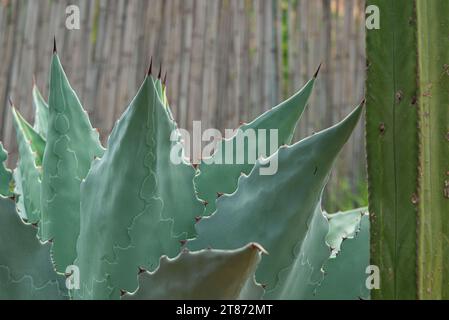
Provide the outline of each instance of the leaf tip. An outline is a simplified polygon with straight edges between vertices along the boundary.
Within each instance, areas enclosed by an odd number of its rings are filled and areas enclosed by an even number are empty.
[[[166,87],[167,79],[167,72],[166,70],[163,81],[163,86]]]
[[[265,255],[269,255],[269,254],[262,246],[257,243],[251,243],[250,245],[252,249],[254,249],[260,252]]]
[[[53,53],[56,54],[57,54],[57,49],[56,40],[56,36],[54,36],[53,47]]]
[[[314,79],[316,79],[318,77],[320,70],[322,66],[322,64],[321,62],[317,69],[314,75]]]
[[[153,57],[151,56],[150,60],[150,64],[147,72],[147,76],[151,76],[152,74],[152,73]]]

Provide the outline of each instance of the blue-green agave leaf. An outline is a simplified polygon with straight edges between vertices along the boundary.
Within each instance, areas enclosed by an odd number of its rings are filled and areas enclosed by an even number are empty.
[[[57,274],[54,270],[51,262],[50,253],[50,245],[40,243],[36,236],[37,229],[30,225],[25,225],[16,213],[13,201],[0,197],[0,299],[28,300],[29,299],[65,299],[67,294],[64,282],[64,277]]]
[[[34,129],[45,139],[47,135],[48,127],[49,109],[48,105],[39,90],[35,84],[33,87],[33,103],[35,110],[35,116]]]
[[[365,283],[364,273],[369,261],[362,259],[369,255],[368,243],[361,238],[355,236],[360,227],[361,220],[367,210],[363,208],[330,215],[322,212],[320,208],[317,208],[311,222],[304,241],[299,249],[294,262],[291,266],[280,273],[279,281],[275,288],[267,292],[264,298],[269,299],[294,300],[301,299],[336,299],[340,297],[346,299],[358,299],[361,294],[360,289]],[[366,249],[366,252],[361,252],[350,247],[344,249],[342,255],[341,244],[347,239],[357,246]],[[351,261],[355,264],[349,269],[339,267],[346,264],[347,257],[353,257],[353,255],[359,255]],[[342,287],[333,286],[338,282]],[[361,271],[362,276],[357,278]]]
[[[45,150],[46,145],[46,141],[23,117],[16,109],[15,107],[12,107],[13,120],[15,126],[18,143],[19,143],[23,140],[28,144],[32,151],[35,164],[37,167],[41,167]],[[20,153],[20,148],[19,151],[19,156],[23,156]]]
[[[354,217],[343,217],[346,213],[340,213],[334,216],[330,215],[330,232],[328,236],[328,242],[335,238],[335,228],[340,229],[335,225],[340,224],[345,224],[349,226],[349,230],[345,231],[338,236],[339,240],[337,244],[341,249],[336,256],[329,259],[323,268],[325,273],[324,279],[317,288],[313,298],[323,300],[354,300],[359,299],[366,300],[370,299],[370,291],[367,287],[366,282],[368,275],[366,272],[367,268],[370,264],[370,237],[369,218],[367,214],[360,215],[360,212],[354,211],[346,214],[351,215]]]
[[[23,195],[24,194],[22,186],[22,180],[21,173],[19,168],[17,168],[13,171],[14,189],[13,191],[16,196],[16,210],[18,214],[21,218],[24,221],[28,222],[28,218],[25,206],[25,203]]]
[[[15,186],[14,193],[16,194],[17,210],[20,216],[29,223],[36,223],[40,221],[41,215],[40,191],[41,192],[42,159],[45,148],[45,141],[26,121],[13,106],[12,111],[17,140],[19,155],[18,165],[14,172]]]
[[[239,249],[230,251],[216,250],[204,250],[196,252],[183,251],[176,259],[170,259],[165,256],[161,258],[159,268],[152,273],[143,271],[139,276],[139,288],[134,294],[127,294],[121,299],[130,300],[217,300],[230,299],[253,300],[260,299],[264,292],[263,287],[255,282],[254,275],[257,266],[261,258],[261,253],[265,250],[256,244],[251,244]]]
[[[41,197],[42,217],[40,225],[40,234],[43,241],[53,240],[52,255],[57,272],[64,273],[67,266],[72,265],[76,257],[76,241],[79,235],[80,205],[80,185],[90,169],[91,163],[96,157],[101,157],[104,151],[100,144],[98,132],[93,129],[89,121],[87,114],[83,109],[79,100],[69,83],[56,52],[52,58],[50,78],[49,112],[47,142],[43,162],[43,172]]]
[[[9,197],[12,196],[11,186],[12,182],[12,174],[11,170],[8,169],[5,164],[8,155],[6,150],[3,148],[3,144],[1,142],[0,144],[0,195],[5,197]]]
[[[321,203],[316,208],[311,220],[308,224],[308,228],[303,241],[296,247],[294,252],[295,258],[290,266],[282,270],[279,274],[279,280],[275,287],[268,291],[264,297],[266,299],[291,300],[301,300],[310,299],[313,295],[317,287],[323,279],[323,272],[322,268],[325,263],[330,257],[331,251],[326,243],[326,237],[329,231],[329,224],[327,219],[321,209]]]
[[[240,177],[237,190],[233,194],[220,197],[217,202],[217,210],[212,216],[204,218],[196,225],[198,237],[189,242],[188,247],[193,250],[211,247],[215,249],[236,249],[250,242],[258,242],[270,252],[269,256],[262,260],[256,274],[257,281],[266,284],[269,291],[277,285],[279,273],[292,265],[295,259],[295,253],[302,245],[309,229],[309,225],[321,201],[321,195],[327,181],[333,163],[358,122],[363,109],[361,104],[345,119],[335,126],[314,135],[290,147],[281,147],[278,152],[266,160],[259,161],[249,175]],[[260,167],[278,158],[278,172],[274,175],[260,175]]]
[[[78,258],[76,263],[84,276],[81,291],[76,293],[78,298],[109,298],[110,288],[114,288],[111,297],[116,299],[120,298],[120,290],[132,292],[138,288],[137,273],[140,267],[152,271],[157,268],[161,255],[172,257],[177,255],[181,246],[179,241],[194,234],[195,217],[203,214],[204,206],[196,197],[192,181],[195,173],[193,167],[187,163],[173,164],[170,159],[170,150],[180,141],[170,141],[171,134],[177,130],[167,106],[161,101],[158,89],[160,81],[148,76],[136,96],[115,127],[109,139],[108,148],[102,159],[96,160],[81,187],[81,230],[77,245]]]
[[[290,98],[272,109],[263,114],[250,123],[243,125],[234,137],[220,141],[217,145],[216,150],[217,150],[211,158],[203,160],[199,167],[199,172],[194,181],[199,197],[207,203],[205,215],[209,215],[216,210],[216,203],[217,193],[231,193],[235,191],[237,187],[237,181],[241,174],[249,174],[255,163],[249,163],[249,155],[257,154],[257,158],[260,156],[267,157],[278,150],[270,150],[270,138],[269,130],[273,129],[278,131],[278,141],[276,141],[278,146],[286,145],[291,143],[297,124],[306,107],[313,89],[315,81],[315,76],[303,88]],[[248,130],[254,130],[257,142],[259,138],[259,130],[266,130],[266,154],[262,154],[259,149],[258,144],[252,144],[245,140],[244,145],[244,164],[238,164],[236,157],[236,142],[243,137]],[[232,164],[225,164],[225,158],[223,150],[230,150],[234,149]]]

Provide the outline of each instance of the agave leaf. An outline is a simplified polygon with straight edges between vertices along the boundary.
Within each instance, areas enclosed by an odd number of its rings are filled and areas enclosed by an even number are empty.
[[[59,284],[56,282],[49,282],[42,287],[36,288],[31,277],[25,276],[19,280],[11,279],[8,269],[0,265],[0,299],[3,300],[61,300],[66,299],[67,295],[65,295],[59,291]]]
[[[16,213],[13,201],[0,197],[0,299],[61,299],[65,297],[67,293],[64,285],[64,278],[56,274],[53,268],[50,257],[50,245],[40,243],[36,236],[37,229],[29,225],[24,225]]]
[[[321,201],[321,195],[327,181],[333,162],[352,132],[360,117],[363,108],[360,104],[345,120],[335,126],[312,136],[290,147],[283,147],[268,160],[278,159],[278,172],[274,175],[259,175],[259,169],[268,161],[259,161],[249,175],[240,177],[237,190],[234,194],[221,196],[217,202],[217,210],[212,216],[204,218],[197,224],[197,238],[190,241],[189,248],[193,250],[201,249],[210,246],[216,249],[236,249],[250,242],[257,242],[266,248],[271,254],[261,262],[256,275],[259,282],[266,284],[268,289],[274,288],[280,271],[290,266],[295,258],[295,250],[301,247],[307,233],[308,225]]]
[[[279,280],[274,288],[268,290],[264,298],[267,299],[290,300],[301,300],[310,299],[313,295],[316,288],[323,279],[322,267],[330,256],[330,251],[329,247],[326,243],[326,237],[329,231],[329,223],[321,209],[321,204],[317,206],[310,222],[303,241],[298,244],[294,251],[295,256],[291,265],[284,269],[279,274]]]
[[[16,129],[17,139],[19,144],[21,140],[27,143],[30,147],[33,154],[34,161],[36,166],[38,167],[42,166],[42,162],[45,149],[46,143],[45,139],[29,124],[17,110],[13,106],[12,110],[14,123]],[[19,149],[19,155],[22,156],[22,155]]]
[[[44,156],[41,199],[42,211],[42,219],[40,225],[40,231],[43,241],[53,240],[52,255],[57,271],[63,273],[68,265],[72,265],[76,257],[76,240],[79,234],[80,204],[80,184],[89,171],[91,163],[96,157],[101,157],[104,151],[100,144],[98,133],[92,128],[87,115],[70,85],[62,67],[58,56],[54,53],[51,65],[48,130],[47,135],[47,145]]]
[[[254,165],[247,160],[249,154],[257,154],[257,158],[261,155],[257,144],[253,145],[245,141],[244,148],[244,164],[239,164],[236,160],[236,142],[249,130],[254,130],[256,136],[256,140],[259,139],[259,130],[263,129],[267,130],[266,136],[267,142],[265,150],[268,154],[262,154],[265,158],[278,150],[270,150],[270,139],[269,130],[272,129],[278,130],[278,140],[277,142],[279,146],[290,144],[292,140],[296,126],[307,104],[315,83],[315,76],[298,92],[290,98],[279,105],[268,111],[250,123],[243,125],[234,137],[219,142],[216,148],[217,152],[210,158],[203,160],[199,167],[199,173],[194,181],[200,198],[206,201],[207,205],[205,214],[209,215],[216,210],[216,203],[217,193],[231,193],[236,190],[238,179],[242,173],[249,174]],[[225,164],[224,153],[219,150],[227,150],[226,147],[234,150],[232,164]],[[222,164],[216,164],[217,161]]]
[[[163,299],[176,300],[208,300],[261,299],[264,289],[254,281],[254,273],[260,260],[263,249],[256,244],[250,244],[243,248],[231,251],[213,250],[204,250],[197,252],[184,251],[174,259],[169,259],[164,255],[160,260],[160,266],[154,273],[144,272],[139,275],[139,288],[134,294],[127,294],[121,299],[128,300],[159,300]]]
[[[22,180],[21,173],[19,168],[17,168],[13,171],[14,189],[13,191],[16,196],[16,210],[18,214],[21,218],[24,221],[28,222],[28,218],[25,206],[25,203],[23,194],[24,194],[22,186]],[[32,222],[30,223],[34,223],[36,222]]]
[[[151,271],[156,268],[162,255],[175,256],[179,251],[180,245],[178,241],[194,234],[195,217],[202,214],[204,207],[196,197],[192,181],[195,173],[193,168],[187,163],[173,164],[170,159],[170,152],[173,146],[178,145],[178,141],[170,142],[170,135],[176,127],[168,110],[160,99],[157,87],[159,80],[147,77],[136,96],[115,127],[109,139],[108,148],[102,159],[95,161],[85,181],[81,187],[81,230],[77,245],[78,255],[77,263],[82,274],[86,275],[82,280],[81,292],[77,293],[79,298],[106,298],[107,288],[114,287],[113,298],[119,298],[121,289],[132,292],[138,288],[137,275],[139,266]]]
[[[33,87],[33,104],[35,108],[35,118],[34,129],[45,139],[47,135],[48,127],[49,109],[48,105],[42,96],[42,95],[35,84]]]
[[[326,238],[326,242],[332,250],[332,257],[336,257],[341,250],[341,245],[345,239],[351,239],[355,237],[357,233],[360,229],[361,219],[365,216],[367,212],[367,208],[361,208],[344,212],[340,212],[332,214],[325,214],[329,221],[329,232]]]
[[[344,254],[341,254],[341,245],[344,240],[354,238],[356,233],[359,229],[362,216],[366,210],[365,208],[329,215],[322,212],[320,208],[317,208],[311,222],[304,241],[299,249],[294,262],[291,266],[280,273],[279,281],[274,289],[266,293],[265,298],[270,299],[292,300],[299,299],[338,299],[340,296],[345,299],[357,299],[361,294],[360,288],[365,282],[364,271],[369,263],[363,259],[369,255],[369,244],[357,237],[351,244],[355,243],[360,249],[366,249],[364,253],[351,247],[344,248]],[[352,262],[359,262],[349,269],[345,269],[350,258]],[[361,271],[361,278],[351,277],[355,271]],[[339,288],[334,284],[338,283],[343,286]],[[342,277],[348,283],[344,284]],[[328,288],[337,289],[333,291]],[[356,253],[358,257],[353,257]]]
[[[2,143],[0,143],[0,195],[5,197],[9,197],[12,196],[11,188],[12,178],[12,172],[6,167],[5,162],[7,159],[7,152],[3,147]]]
[[[14,170],[15,187],[14,191],[17,196],[17,210],[21,218],[30,223],[37,223],[41,217],[41,204],[40,200],[41,184],[41,170],[42,158],[45,147],[45,142],[41,136],[32,128],[13,106],[12,111],[17,140],[18,148],[20,157],[19,158],[18,167]]]
[[[339,228],[335,224],[344,224],[351,229],[349,234],[345,231],[339,234],[337,243],[340,243],[341,249],[337,256],[328,260],[324,267],[325,275],[323,280],[317,288],[313,298],[323,300],[350,300],[361,299],[366,300],[370,299],[370,291],[366,285],[367,275],[366,270],[370,263],[370,253],[369,240],[370,242],[369,218],[367,214],[360,215],[360,212],[353,211],[348,213],[340,213],[330,218],[330,232],[327,240],[336,239],[334,231]],[[347,240],[342,242],[343,238]]]

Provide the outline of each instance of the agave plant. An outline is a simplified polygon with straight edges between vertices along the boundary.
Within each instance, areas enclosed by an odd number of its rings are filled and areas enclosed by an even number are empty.
[[[363,102],[339,124],[291,145],[294,130],[308,102],[318,73],[295,95],[242,127],[234,137],[219,143],[217,150],[234,141],[250,129],[277,129],[280,147],[271,157],[278,156],[278,172],[273,175],[260,175],[259,170],[268,160],[261,158],[254,164],[212,164],[204,162],[197,167],[184,160],[180,165],[170,162],[170,149],[183,147],[181,139],[169,140],[177,128],[167,102],[165,82],[151,74],[151,68],[138,92],[112,131],[106,148],[102,147],[76,94],[71,87],[55,49],[51,64],[48,106],[35,86],[33,93],[36,115],[33,127],[12,107],[20,158],[13,174],[0,164],[0,231],[0,298],[13,299],[303,299],[345,299],[370,298],[365,283],[365,270],[369,262],[369,224],[364,208],[330,215],[321,210],[321,197],[334,162],[356,125],[363,110]],[[65,287],[66,278],[73,281],[73,265],[79,272],[79,287]],[[3,163],[7,155],[1,148],[0,159]],[[218,151],[212,157],[222,156]]]

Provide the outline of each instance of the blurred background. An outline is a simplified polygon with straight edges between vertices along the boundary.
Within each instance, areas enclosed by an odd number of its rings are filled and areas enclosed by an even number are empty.
[[[46,98],[48,93],[48,71],[55,34],[58,42],[58,51],[71,83],[89,114],[94,127],[98,128],[104,144],[115,122],[133,97],[144,78],[152,55],[154,60],[153,73],[157,73],[161,64],[168,77],[167,92],[172,110],[179,126],[191,130],[193,121],[202,120],[202,129],[211,128],[223,129],[238,127],[240,122],[248,122],[264,111],[274,106],[301,88],[313,75],[319,64],[323,64],[311,102],[298,127],[295,140],[298,140],[338,122],[360,102],[364,94],[365,64],[365,25],[364,0],[58,0],[0,0],[0,139],[10,153],[9,166],[14,168],[17,156],[14,130],[8,101],[10,97],[28,121],[34,121],[31,91],[34,77],[39,88]],[[326,191],[324,205],[328,211],[342,210],[367,204],[363,123],[361,123],[339,158]],[[75,4],[80,8],[80,30],[67,30],[66,25],[66,7]]]

